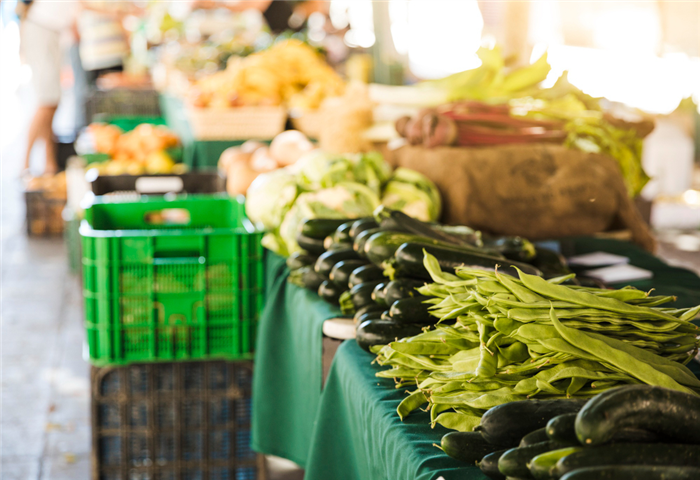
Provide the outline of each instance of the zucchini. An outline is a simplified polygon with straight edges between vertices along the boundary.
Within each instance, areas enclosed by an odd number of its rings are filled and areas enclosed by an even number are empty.
[[[395,301],[407,298],[418,296],[419,294],[415,289],[424,285],[425,281],[406,278],[399,278],[389,282],[386,286],[385,297],[386,305],[392,305]]]
[[[351,249],[344,249],[342,250],[328,251],[319,256],[314,266],[315,270],[322,275],[329,276],[334,266],[341,261],[354,259],[358,259],[357,254]]]
[[[402,324],[390,321],[380,320],[367,320],[357,326],[356,335],[356,340],[359,346],[368,352],[371,346],[378,345],[386,345],[399,339],[416,335],[422,332],[422,327],[414,324]]]
[[[590,447],[562,458],[556,463],[556,475],[561,476],[571,471],[590,466],[635,465],[659,466],[664,465],[700,467],[700,445],[662,444],[656,443],[638,444],[615,444],[596,447]]]
[[[349,287],[351,288],[356,285],[367,282],[375,280],[380,280],[385,278],[382,269],[372,264],[369,264],[364,266],[356,268],[351,274],[349,280]]]
[[[382,280],[375,280],[356,285],[350,289],[350,294],[352,302],[356,309],[361,308],[367,305],[375,303],[372,298],[372,294],[374,289]]]
[[[575,426],[577,437],[582,444],[593,446],[607,443],[621,430],[630,427],[650,431],[678,443],[687,443],[700,444],[700,397],[670,389],[645,385],[631,385],[610,390],[595,397],[580,411],[576,419]]]
[[[695,480],[700,479],[700,468],[694,467],[664,466],[650,466],[628,465],[625,466],[589,467],[576,470],[565,475],[561,480]]]
[[[343,243],[347,242],[352,243],[352,238],[350,235],[350,229],[352,225],[356,220],[350,220],[340,225],[336,230],[331,236],[333,238],[333,242],[339,243]]]
[[[417,296],[415,297],[398,300],[391,305],[389,313],[393,320],[400,323],[415,323],[425,325],[432,325],[437,323],[438,319],[430,314],[428,308],[433,305],[422,303],[430,298],[423,296]]]
[[[381,228],[375,228],[373,229],[368,229],[363,231],[356,236],[353,241],[353,248],[361,258],[367,258],[364,250],[364,246],[368,239],[374,234],[383,231]]]
[[[523,447],[519,447],[508,450],[502,455],[498,462],[498,468],[501,473],[508,477],[528,478],[530,474],[528,467],[528,463],[535,457],[541,454],[557,449],[558,443],[547,441],[537,443]]]
[[[433,227],[431,225],[413,218],[397,210],[393,210],[381,205],[373,214],[382,227],[402,232],[428,237],[442,242],[448,244],[470,246],[467,241],[459,237]]]
[[[373,234],[367,240],[364,245],[364,253],[367,259],[376,265],[380,266],[386,261],[392,258],[398,248],[405,243],[411,242],[432,245],[445,245],[436,240],[426,237],[413,234],[400,232],[383,230]]]
[[[502,474],[498,468],[498,462],[500,458],[507,450],[498,450],[498,451],[485,455],[481,460],[478,465],[482,472],[488,477],[493,480],[505,480],[506,477]]]
[[[528,466],[531,476],[538,480],[554,480],[556,473],[556,465],[559,460],[578,451],[583,450],[584,447],[578,446],[574,446],[548,451],[536,456],[529,461]]]
[[[296,238],[297,242],[302,249],[313,255],[320,255],[325,252],[324,241],[323,239],[316,239],[302,235],[303,234],[299,233]]]
[[[485,248],[490,249],[497,252],[501,255],[508,259],[523,262],[529,262],[535,258],[537,254],[536,248],[534,244],[528,240],[518,236],[512,237],[483,237],[483,243]]]
[[[545,426],[550,419],[562,414],[576,412],[580,410],[585,404],[585,400],[561,399],[554,400],[526,400],[511,402],[491,408],[483,415],[479,426],[475,430],[480,431],[487,441],[506,446],[517,446],[523,436]]]
[[[374,302],[380,305],[387,306],[385,299],[386,282],[382,281],[376,285],[372,293],[371,297]]]
[[[552,250],[540,247],[536,247],[536,256],[528,262],[543,272],[546,276],[558,276],[567,274],[571,272],[564,257],[558,253]]]
[[[566,414],[563,414],[550,419],[546,426],[546,433],[548,438],[553,441],[566,442],[578,442],[575,429],[575,422],[577,413],[570,413]]]
[[[502,448],[486,442],[478,432],[450,432],[443,436],[441,442],[441,448],[447,455],[457,460],[468,463],[472,465],[482,460],[484,456],[495,452]]]
[[[310,254],[304,251],[292,253],[286,260],[287,267],[291,270],[296,270],[305,266],[313,266],[316,261],[318,257]]]
[[[338,305],[341,294],[346,290],[339,287],[335,284],[329,280],[324,280],[326,281],[322,282],[318,289],[318,295],[324,300],[331,304]]]
[[[381,319],[381,314],[385,311],[386,307],[376,304],[369,304],[365,306],[358,309],[357,310],[354,316],[354,323],[359,324],[366,320],[375,319]]]
[[[324,239],[324,248],[328,251],[349,248],[353,248],[352,241],[336,242],[333,236],[329,236]]]
[[[416,243],[407,243],[398,248],[395,254],[394,268],[397,276],[409,276],[423,278],[429,276],[423,264],[424,250],[436,257],[442,271],[453,272],[457,266],[465,266],[477,269],[492,271],[498,266],[498,272],[507,274],[518,278],[516,267],[525,273],[542,276],[541,272],[530,265],[501,259],[496,257],[478,254],[454,247],[439,246]]]
[[[339,286],[348,289],[349,278],[353,271],[362,266],[367,264],[366,261],[359,259],[351,259],[349,260],[344,260],[340,261],[333,266],[329,275],[329,279]]]
[[[303,221],[300,228],[301,234],[307,237],[317,239],[324,239],[335,232],[339,226],[346,222],[349,219],[312,218],[314,219],[307,219]]]
[[[519,447],[522,447],[542,442],[549,440],[546,430],[546,428],[541,428],[531,432],[523,437],[519,443]]]
[[[348,233],[350,237],[353,241],[360,234],[364,231],[370,229],[375,229],[379,227],[379,225],[374,218],[370,217],[366,217],[354,221],[351,226]]]
[[[310,266],[307,266],[291,271],[288,277],[288,282],[303,288],[315,291],[317,291],[322,283],[327,280],[327,278],[319,274]]]

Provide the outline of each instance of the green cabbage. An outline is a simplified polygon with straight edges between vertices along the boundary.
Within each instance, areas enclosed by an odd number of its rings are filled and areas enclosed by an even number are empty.
[[[286,255],[301,250],[296,239],[301,223],[306,219],[315,218],[357,218],[371,215],[374,210],[380,203],[379,198],[371,189],[364,185],[353,182],[343,182],[332,187],[313,192],[302,193],[297,199],[294,205],[287,213],[279,228],[279,235],[286,248]]]
[[[382,204],[390,208],[401,211],[412,217],[425,221],[435,221],[439,218],[441,211],[441,201],[439,191],[433,182],[420,173],[404,168],[398,168],[384,188],[382,199]]]
[[[247,191],[246,206],[246,214],[251,221],[262,224],[266,229],[271,230],[279,227],[285,215],[294,203],[299,193],[294,175],[288,169],[281,169],[262,174],[256,178]]]

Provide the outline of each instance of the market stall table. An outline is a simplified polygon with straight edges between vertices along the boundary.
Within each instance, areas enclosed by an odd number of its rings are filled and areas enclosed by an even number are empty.
[[[267,280],[267,305],[260,319],[254,383],[253,446],[258,452],[284,457],[306,468],[306,479],[337,478],[433,479],[442,474],[445,478],[478,479],[484,478],[478,469],[452,460],[434,446],[448,430],[438,426],[431,430],[426,412],[414,413],[402,423],[395,410],[405,391],[393,389],[393,381],[378,379],[374,376],[379,367],[371,364],[373,356],[359,349],[354,341],[347,341],[338,349],[322,396],[323,325],[325,320],[339,316],[339,311],[323,301],[314,293],[286,283],[288,271],[281,256],[268,255],[266,266]],[[630,283],[642,290],[655,289],[656,294],[678,294],[677,306],[684,307],[700,304],[700,278],[690,271],[669,266],[659,259],[631,244],[613,240],[585,238],[562,242],[566,255],[603,251],[628,256],[632,265],[652,271],[654,278]]]

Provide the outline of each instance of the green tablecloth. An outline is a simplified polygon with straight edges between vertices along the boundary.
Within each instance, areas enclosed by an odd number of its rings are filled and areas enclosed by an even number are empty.
[[[279,456],[305,467],[322,388],[322,327],[324,320],[342,315],[338,309],[321,300],[316,293],[292,285],[287,282],[288,271],[283,258],[268,252],[266,259],[266,306],[259,319],[253,386],[252,442],[254,451]]]
[[[353,341],[345,342],[337,352],[322,396],[322,323],[340,313],[313,294],[286,283],[287,271],[280,256],[267,255],[267,305],[260,319],[253,393],[253,448],[258,451],[287,458],[306,468],[306,479],[433,479],[442,474],[446,480],[457,478],[467,480],[484,478],[475,467],[463,466],[451,460],[434,447],[446,431],[441,426],[430,430],[427,414],[412,414],[403,424],[394,411],[405,394],[394,389],[393,382],[374,378],[377,367],[371,365],[372,356],[360,350]],[[677,294],[679,306],[700,305],[700,277],[687,270],[670,267],[657,258],[630,244],[612,240],[576,239],[572,241],[572,254],[602,251],[628,256],[631,264],[653,271],[654,278],[632,284],[641,289],[656,289],[657,294]]]
[[[351,480],[431,480],[441,475],[446,479],[475,480],[487,479],[478,468],[464,464],[447,456],[432,444],[439,444],[442,436],[450,431],[438,425],[432,430],[429,425],[429,414],[424,412],[412,413],[403,423],[396,413],[396,408],[405,395],[404,389],[395,390],[393,380],[375,378],[375,373],[382,368],[371,363],[374,356],[362,350],[354,340],[344,342],[338,349],[325,387],[312,442],[312,446],[305,474],[305,480],[344,479]]]

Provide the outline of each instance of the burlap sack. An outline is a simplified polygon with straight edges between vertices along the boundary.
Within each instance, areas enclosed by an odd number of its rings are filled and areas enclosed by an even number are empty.
[[[614,159],[603,155],[586,153],[555,145],[538,144],[472,148],[445,147],[430,149],[419,147],[403,146],[388,156],[392,164],[413,169],[422,173],[434,181],[440,189],[443,199],[443,222],[450,224],[463,224],[492,234],[519,235],[534,240],[589,235],[618,228],[629,229],[634,242],[649,251],[655,249],[655,240],[626,192],[619,168]]]

